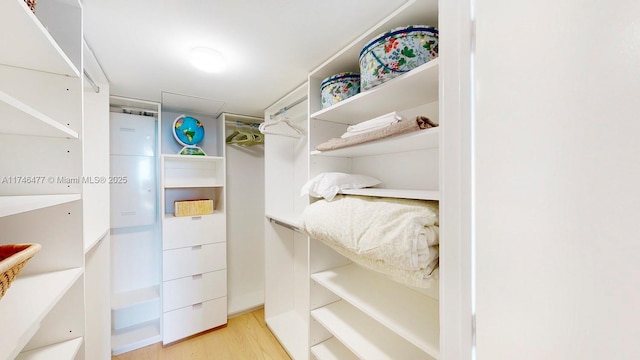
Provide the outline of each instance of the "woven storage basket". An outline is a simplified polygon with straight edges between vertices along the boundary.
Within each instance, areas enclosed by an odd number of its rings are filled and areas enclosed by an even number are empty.
[[[41,244],[11,244],[9,245],[0,245],[0,298],[2,298],[15,278],[20,272],[24,266],[41,248]]]
[[[35,12],[36,2],[36,0],[24,0],[27,5],[31,10]]]

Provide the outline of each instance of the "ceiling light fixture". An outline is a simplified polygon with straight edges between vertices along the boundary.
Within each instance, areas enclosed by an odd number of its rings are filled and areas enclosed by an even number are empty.
[[[189,59],[192,65],[200,70],[211,73],[215,73],[224,71],[227,65],[225,57],[218,51],[210,48],[202,47],[198,47],[191,50]]]

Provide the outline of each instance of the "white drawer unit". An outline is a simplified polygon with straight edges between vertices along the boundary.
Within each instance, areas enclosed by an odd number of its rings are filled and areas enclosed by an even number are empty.
[[[162,93],[162,115],[159,129],[161,149],[160,173],[161,179],[161,191],[160,198],[162,230],[162,314],[163,344],[170,343],[227,323],[227,287],[226,192],[225,188],[226,174],[224,119],[208,111],[215,108],[210,100],[171,93]],[[190,116],[195,114],[206,132],[205,140],[199,144],[206,156],[176,155],[182,147],[173,138],[173,121],[182,114]],[[174,217],[175,201],[211,200],[213,204],[213,214]]]
[[[169,343],[200,332],[205,331],[224,324],[227,322],[227,298],[224,297],[208,301],[164,313],[163,317],[164,329],[164,344]]]
[[[226,296],[227,281],[225,269],[213,272],[205,273],[169,281],[163,282],[163,311],[165,312],[211,300]]]
[[[163,251],[163,280],[166,281],[201,274],[208,272],[225,269],[226,267],[226,243],[218,243],[214,244],[209,244]]]
[[[226,241],[225,232],[225,218],[224,214],[215,213],[210,215],[194,216],[176,217],[172,215],[166,215],[163,224],[163,250],[173,249],[201,245],[209,243],[217,243]]]

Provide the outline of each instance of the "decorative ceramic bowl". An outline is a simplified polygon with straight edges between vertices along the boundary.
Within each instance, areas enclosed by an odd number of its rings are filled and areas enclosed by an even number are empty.
[[[323,109],[335,104],[350,97],[359,93],[360,91],[360,76],[358,73],[348,72],[344,72],[329,77],[323,80],[321,84],[321,106]]]
[[[419,66],[437,57],[438,53],[438,30],[432,27],[420,25],[411,25],[413,26],[400,27],[375,37],[364,46],[359,57],[361,77],[361,91],[367,90],[384,82],[390,80]]]

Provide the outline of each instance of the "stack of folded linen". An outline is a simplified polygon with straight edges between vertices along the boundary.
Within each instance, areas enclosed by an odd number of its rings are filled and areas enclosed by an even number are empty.
[[[347,132],[342,135],[341,138],[345,138],[383,128],[389,125],[397,123],[403,119],[396,112],[392,112],[373,119],[359,123],[354,125],[348,126]]]

